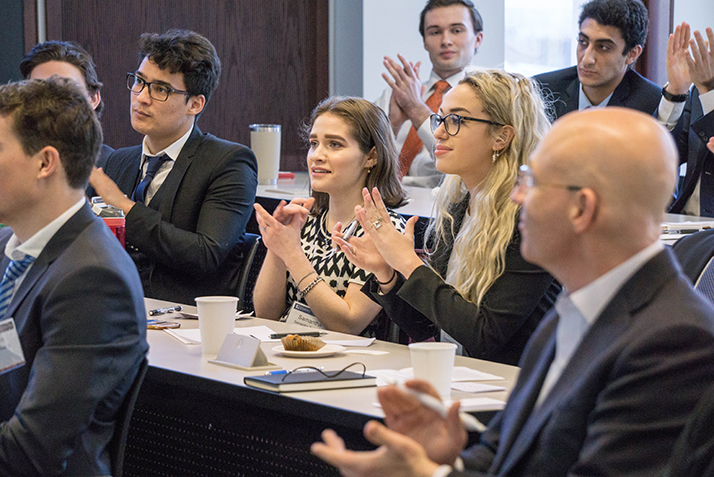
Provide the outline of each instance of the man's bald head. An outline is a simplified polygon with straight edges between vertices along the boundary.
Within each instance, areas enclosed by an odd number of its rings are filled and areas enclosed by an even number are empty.
[[[611,107],[568,114],[557,121],[530,158],[533,180],[532,188],[518,187],[512,198],[522,206],[520,225],[522,236],[521,250],[525,258],[547,269],[563,283],[572,280],[567,286],[580,285],[619,264],[658,239],[664,212],[675,186],[678,160],[675,145],[668,131],[650,116],[630,109]]]
[[[547,151],[543,158],[569,182],[593,189],[597,193],[600,211],[613,226],[620,228],[624,222],[632,221],[633,216],[646,217],[659,225],[676,184],[678,159],[676,148],[669,132],[650,116],[631,109],[611,107],[566,115],[556,123],[541,145],[542,149]]]

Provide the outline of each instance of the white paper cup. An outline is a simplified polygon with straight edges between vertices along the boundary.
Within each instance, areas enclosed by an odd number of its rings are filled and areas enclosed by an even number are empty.
[[[253,124],[249,126],[251,131],[251,148],[256,156],[258,168],[258,183],[263,185],[266,184],[276,184],[278,179],[280,162],[281,136],[281,126],[272,124]]]
[[[195,300],[197,304],[202,349],[203,355],[217,355],[226,336],[234,332],[238,298],[229,296],[208,296],[206,297],[197,297]]]
[[[409,344],[412,366],[415,379],[420,379],[425,380],[432,384],[443,399],[450,399],[452,375],[455,358],[456,345],[452,343],[436,342],[425,342],[423,343],[415,343]]]

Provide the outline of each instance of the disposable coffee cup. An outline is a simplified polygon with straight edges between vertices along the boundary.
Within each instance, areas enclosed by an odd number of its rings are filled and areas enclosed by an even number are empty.
[[[456,345],[452,343],[436,342],[425,342],[423,343],[415,343],[409,344],[412,366],[415,379],[420,379],[425,380],[432,384],[442,399],[450,399],[452,375],[455,358]]]
[[[234,332],[238,298],[229,296],[208,296],[196,298],[202,349],[203,355],[217,355],[227,335]]]
[[[269,124],[250,124],[251,138],[251,148],[256,156],[258,167],[258,184],[266,185],[272,185],[277,184],[280,164],[281,134],[281,125]]]

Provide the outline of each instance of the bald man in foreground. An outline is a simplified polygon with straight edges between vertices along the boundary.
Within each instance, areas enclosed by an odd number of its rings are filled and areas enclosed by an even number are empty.
[[[365,426],[365,437],[381,448],[371,452],[347,451],[341,439],[330,429],[323,433],[324,442],[313,444],[312,451],[350,476],[413,475],[581,476],[586,475],[653,476],[664,466],[691,410],[714,378],[714,308],[691,288],[670,252],[659,243],[660,225],[676,179],[677,153],[669,133],[648,115],[615,107],[569,114],[558,121],[524,167],[511,198],[522,206],[519,228],[522,235],[521,250],[523,257],[549,271],[565,287],[554,308],[531,338],[521,360],[521,373],[504,410],[495,415],[479,444],[462,452],[467,437],[458,419],[456,403],[445,419],[421,405],[415,398],[393,387],[378,390],[389,429],[373,421]],[[427,383],[414,381],[407,385],[437,395]],[[465,464],[466,472],[451,469]]]

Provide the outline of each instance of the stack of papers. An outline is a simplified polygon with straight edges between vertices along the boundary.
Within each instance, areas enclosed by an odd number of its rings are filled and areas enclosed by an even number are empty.
[[[477,383],[471,381],[492,381],[503,380],[506,378],[466,367],[460,366],[454,366],[452,376],[452,388],[467,392],[486,392],[503,391],[506,387]],[[394,384],[401,384],[409,380],[414,379],[413,368],[405,368],[401,370],[384,369],[378,370],[369,370],[369,374],[377,377],[377,386],[384,386]]]

